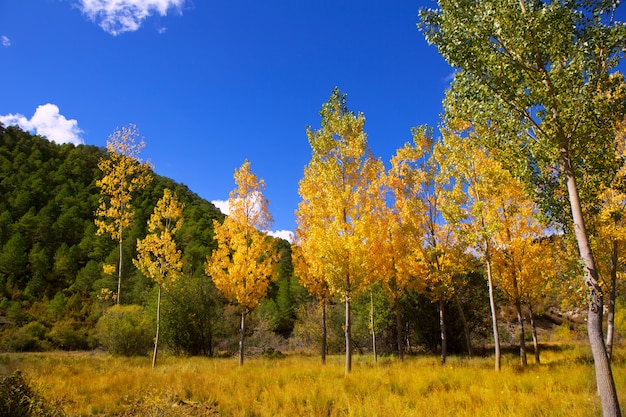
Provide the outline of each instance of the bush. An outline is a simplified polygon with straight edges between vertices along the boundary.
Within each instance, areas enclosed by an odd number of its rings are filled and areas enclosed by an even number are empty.
[[[58,321],[49,333],[49,337],[54,344],[64,350],[79,350],[86,349],[90,346],[88,344],[87,333],[85,329],[80,327],[79,323],[72,319]]]
[[[111,353],[116,355],[129,356],[146,355],[153,342],[153,333],[154,331],[152,321],[147,313],[141,306],[135,305],[115,305],[104,312],[103,316],[99,320],[97,324],[97,336],[100,343]]]
[[[0,351],[16,352],[35,351],[45,350],[49,348],[49,344],[45,337],[47,330],[45,326],[39,322],[35,321],[18,328],[9,327],[2,332],[0,332]]]
[[[17,416],[24,417],[51,417],[64,416],[64,413],[56,407],[46,403],[42,397],[32,388],[29,385],[19,370],[0,379],[0,404],[3,404],[0,408],[0,417],[13,417]]]

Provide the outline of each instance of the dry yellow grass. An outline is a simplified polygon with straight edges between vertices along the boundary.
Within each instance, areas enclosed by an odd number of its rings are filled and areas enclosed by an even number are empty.
[[[171,405],[180,400],[208,405],[222,416],[452,416],[596,416],[602,413],[596,393],[590,354],[585,346],[558,350],[544,351],[541,365],[520,369],[517,356],[505,356],[502,371],[494,372],[491,358],[462,359],[453,357],[442,367],[434,357],[408,358],[404,363],[392,358],[383,358],[375,365],[368,356],[356,356],[352,374],[344,378],[342,357],[332,357],[324,367],[316,357],[289,356],[282,359],[250,359],[240,368],[235,359],[191,358],[163,357],[156,369],[151,369],[149,358],[119,358],[100,353],[0,354],[0,374],[20,369],[46,398],[61,401],[64,409],[71,416],[138,414],[160,416],[186,415],[184,411]],[[623,350],[617,350],[614,367],[615,378],[622,405],[626,399],[626,370],[623,359]]]

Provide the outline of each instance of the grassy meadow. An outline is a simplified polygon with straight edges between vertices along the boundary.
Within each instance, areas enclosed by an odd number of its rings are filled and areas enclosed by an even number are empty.
[[[360,416],[568,416],[601,416],[600,402],[595,392],[595,382],[590,350],[585,346],[554,346],[543,350],[541,365],[530,365],[524,369],[519,366],[519,358],[512,354],[504,354],[500,373],[493,370],[493,357],[475,358],[450,357],[446,365],[440,365],[436,356],[408,357],[403,363],[392,357],[381,358],[374,364],[371,356],[354,356],[353,372],[345,378],[343,356],[331,356],[323,367],[317,357],[295,356],[273,359],[264,358],[250,359],[240,369],[236,359],[194,357],[188,358],[164,356],[153,370],[148,357],[123,358],[95,352],[0,354],[0,376],[19,369],[29,382],[46,400],[54,403],[69,416],[111,415],[120,416]],[[626,404],[626,349],[616,349],[613,368],[621,405]]]

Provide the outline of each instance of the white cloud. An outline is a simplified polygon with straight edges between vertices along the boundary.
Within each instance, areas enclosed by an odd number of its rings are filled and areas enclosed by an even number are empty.
[[[9,114],[4,116],[0,116],[0,122],[6,125],[17,125],[23,129],[48,138],[50,140],[59,143],[67,143],[80,144],[84,143],[80,135],[82,131],[78,126],[77,120],[71,119],[67,119],[59,113],[59,107],[49,103],[38,106],[34,114],[30,120],[21,114]]]
[[[126,32],[137,31],[146,18],[156,13],[162,16],[166,15],[170,9],[180,12],[182,6],[186,0],[78,0],[78,9],[90,19],[96,23],[105,31],[113,35],[117,35]]]
[[[279,230],[275,231],[265,230],[263,232],[273,237],[284,239],[293,244],[294,238],[294,232],[287,230]],[[228,215],[230,212],[229,202],[226,200],[214,200],[210,202],[217,207],[223,214]]]
[[[7,47],[11,46],[11,42],[9,38],[7,37],[8,36],[2,35],[0,39],[2,46]]]
[[[294,238],[294,234],[292,231],[286,230],[278,230],[276,231],[265,231],[268,235],[274,237],[283,239],[288,241],[293,244]]]
[[[210,202],[219,209],[223,214],[227,215],[230,213],[230,209],[228,201],[220,200],[214,200]]]

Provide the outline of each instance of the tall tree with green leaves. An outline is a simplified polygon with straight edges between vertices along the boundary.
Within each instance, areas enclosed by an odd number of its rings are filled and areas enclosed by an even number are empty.
[[[240,168],[235,171],[234,177],[237,188],[231,192],[228,201],[230,212],[221,224],[214,219],[214,228],[218,246],[207,259],[205,266],[205,273],[212,278],[216,286],[226,297],[240,306],[241,312],[239,350],[239,365],[243,366],[244,354],[245,316],[258,306],[260,299],[266,295],[269,282],[275,278],[274,267],[279,258],[273,239],[262,232],[269,229],[272,219],[268,207],[269,203],[263,194],[265,183],[251,172],[250,162],[246,160]]]
[[[118,241],[119,249],[118,274],[118,282],[116,298],[117,303],[121,303],[121,290],[123,259],[123,243],[124,231],[131,225],[134,215],[134,210],[131,204],[133,193],[143,188],[152,180],[150,163],[140,161],[139,155],[145,144],[134,124],[120,128],[110,135],[106,145],[107,151],[107,158],[100,159],[98,166],[104,176],[95,183],[100,189],[101,195],[97,209],[95,222],[98,234],[110,234],[113,239]]]
[[[157,283],[158,291],[156,326],[152,367],[155,367],[157,358],[159,337],[161,296],[162,290],[171,289],[182,275],[183,264],[181,251],[177,247],[174,236],[183,223],[183,205],[178,202],[178,197],[169,190],[165,188],[163,196],[158,202],[148,222],[148,233],[145,238],[137,241],[137,258],[132,261],[142,273]]]
[[[466,0],[438,0],[439,9],[421,10],[419,25],[429,42],[436,45],[440,53],[457,71],[444,103],[447,120],[458,118],[470,121],[479,138],[518,176],[536,193],[537,201],[546,213],[560,218],[564,225],[575,234],[584,270],[581,286],[588,292],[588,335],[594,358],[597,385],[605,417],[621,415],[612,373],[602,334],[603,300],[596,266],[585,225],[583,210],[599,206],[596,191],[615,174],[617,162],[615,151],[615,125],[626,113],[622,74],[611,72],[623,54],[626,26],[614,20],[617,2],[605,0],[540,1],[530,0],[489,0],[478,2]]]
[[[296,212],[297,222],[297,233],[303,256],[312,274],[325,279],[332,293],[340,295],[345,304],[345,343],[346,349],[345,374],[351,371],[352,356],[350,303],[357,294],[367,288],[371,275],[367,267],[367,257],[374,255],[368,250],[366,242],[367,231],[371,224],[372,199],[379,192],[371,187],[376,177],[384,172],[383,164],[370,154],[364,129],[365,118],[362,114],[356,115],[348,109],[345,95],[335,87],[327,103],[323,104],[320,114],[322,127],[318,130],[307,129],[307,135],[312,151],[312,157],[299,184],[299,193],[302,199]]]

